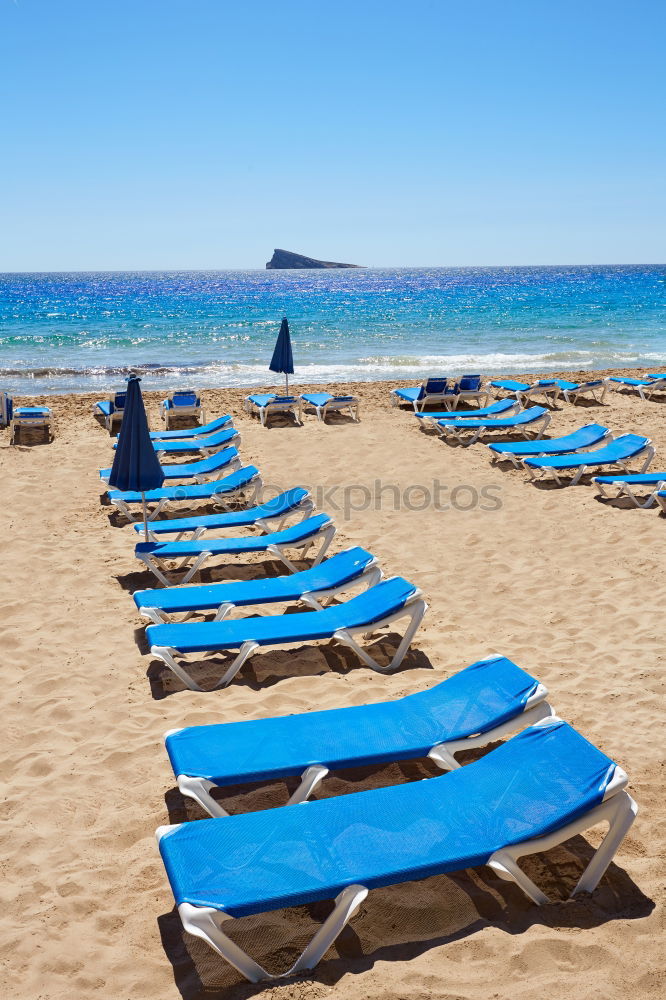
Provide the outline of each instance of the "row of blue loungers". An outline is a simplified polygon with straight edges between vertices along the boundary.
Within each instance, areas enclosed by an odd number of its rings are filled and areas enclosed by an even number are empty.
[[[336,412],[345,413],[354,421],[359,421],[359,399],[352,395],[333,395],[327,392],[313,392],[295,396],[280,395],[273,393],[247,395],[244,406],[248,413],[257,415],[264,426],[277,414],[291,414],[297,424],[301,424],[303,409],[316,415],[319,421],[325,422],[329,413]],[[192,418],[203,423],[198,428],[199,435],[211,428],[211,424],[205,424],[205,412],[200,398],[194,390],[173,391],[160,405],[160,413],[168,431],[171,421],[183,418]],[[107,430],[113,431],[116,425],[122,422],[125,404],[126,391],[114,393],[113,399],[98,401],[93,406],[94,414],[103,419]],[[190,432],[178,431],[181,438],[193,436]]]
[[[518,866],[521,856],[544,851],[603,821],[610,829],[572,892],[594,891],[638,811],[623,770],[552,712],[544,685],[507,658],[491,655],[428,689],[392,701],[250,721],[182,728],[166,734],[166,748],[180,791],[203,807],[211,819],[160,827],[156,837],[184,928],[204,940],[251,982],[274,978],[224,933],[226,920],[333,898],[333,911],[286,975],[310,969],[323,957],[371,889],[483,865],[516,884],[538,905],[549,900]],[[399,577],[384,579],[376,558],[359,546],[324,558],[336,530],[326,514],[315,514],[309,491],[296,486],[268,503],[246,502],[240,509],[150,521],[150,542],[136,544],[136,555],[166,586],[134,593],[136,609],[151,622],[146,632],[152,652],[191,688],[201,689],[181,658],[206,652],[229,654],[215,687],[228,684],[247,657],[262,646],[333,638],[354,650],[365,665],[384,672],[397,669],[427,609],[418,587]],[[360,765],[373,766],[427,757],[446,773],[426,780],[308,801],[329,772]],[[184,585],[207,559],[259,551],[280,559],[288,572],[276,578]],[[299,782],[286,807],[229,815],[214,793],[219,788],[298,777]],[[356,639],[405,616],[409,623],[396,652],[380,662]],[[309,610],[296,614],[233,619],[236,608],[296,602]],[[197,482],[152,498],[161,512],[165,499],[185,512],[199,498]],[[476,762],[461,766],[457,758],[462,753],[517,734]],[[285,555],[291,546],[303,557],[314,544],[315,556],[304,570]],[[129,517],[137,499],[133,494],[119,494],[114,501]],[[156,448],[187,437],[165,432],[154,438]],[[179,561],[180,585],[172,585],[166,563]],[[353,587],[362,591],[344,603],[334,599]],[[255,529],[252,534],[228,536],[242,527]],[[224,507],[227,493],[212,495]]]
[[[539,379],[530,384],[513,379],[497,379],[484,382],[481,375],[470,375],[457,379],[446,377],[432,377],[423,381],[420,386],[393,389],[390,398],[393,406],[410,404],[417,413],[423,412],[428,405],[442,405],[449,411],[454,411],[463,403],[474,401],[481,407],[487,406],[492,395],[503,396],[508,395],[523,406],[537,397],[546,403],[555,404],[560,398],[569,403],[576,403],[582,399],[591,399],[602,404],[610,387],[621,392],[637,393],[643,400],[651,400],[655,394],[666,393],[666,373],[650,373],[644,378],[636,378],[616,376],[579,382],[561,379]]]
[[[416,416],[423,427],[433,428],[447,441],[468,446],[496,432],[504,438],[513,431],[522,435],[522,440],[487,442],[492,462],[505,462],[527,471],[532,481],[550,479],[560,486],[576,485],[584,476],[600,472],[593,480],[603,497],[615,499],[624,496],[637,506],[648,507],[656,503],[666,510],[666,471],[648,472],[655,453],[650,439],[644,435],[626,434],[615,437],[608,427],[594,423],[584,425],[569,434],[544,440],[542,436],[552,420],[552,415],[545,407],[531,406],[523,409],[516,398],[499,400],[484,408],[441,412],[416,412]],[[640,462],[638,471],[631,472],[632,462]]]

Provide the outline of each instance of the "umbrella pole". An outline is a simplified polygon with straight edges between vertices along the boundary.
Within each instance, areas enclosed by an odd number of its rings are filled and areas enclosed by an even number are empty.
[[[288,373],[285,373],[286,383],[286,395],[289,395],[289,390]]]
[[[145,542],[149,543],[148,524],[147,508],[146,505],[145,492],[141,491],[142,502],[143,506],[144,528]]]

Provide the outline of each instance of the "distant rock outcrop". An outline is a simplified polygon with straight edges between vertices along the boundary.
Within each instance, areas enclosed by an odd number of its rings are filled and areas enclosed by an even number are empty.
[[[306,269],[337,268],[355,268],[360,266],[358,265],[325,261],[315,259],[281,249],[275,249],[272,258],[266,265],[266,269]]]

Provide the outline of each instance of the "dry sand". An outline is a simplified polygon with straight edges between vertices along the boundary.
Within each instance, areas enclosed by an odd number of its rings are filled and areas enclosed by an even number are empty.
[[[666,991],[664,952],[664,633],[666,520],[656,512],[600,503],[590,485],[564,490],[535,489],[523,473],[492,468],[485,447],[454,448],[420,431],[409,411],[388,407],[389,383],[337,387],[359,391],[363,422],[320,426],[309,416],[304,427],[264,429],[241,412],[241,391],[205,391],[209,415],[231,411],[242,434],[242,456],[260,467],[266,481],[281,486],[398,485],[403,509],[395,510],[390,492],[379,507],[335,513],[339,528],[333,551],[358,543],[375,553],[386,572],[402,574],[423,588],[431,608],[401,671],[387,678],[360,666],[351,655],[328,644],[255,656],[226,691],[198,695],[167,681],[144,651],[143,629],[128,592],[152,581],[136,569],[131,529],[114,524],[101,500],[97,469],[110,463],[109,437],[91,415],[92,396],[52,397],[57,436],[52,444],[9,447],[7,431],[0,437],[0,498],[3,550],[1,642],[4,704],[3,907],[0,930],[5,997],[48,1000],[196,997],[354,998],[591,998],[662,997]],[[555,710],[626,769],[641,813],[594,896],[538,908],[487,868],[375,891],[314,973],[272,987],[248,985],[205,945],[183,934],[153,837],[155,826],[203,815],[177,793],[160,737],[167,728],[361,703],[414,692],[493,651],[508,655],[547,684]],[[560,405],[549,430],[557,436],[593,419],[617,430],[648,433],[658,449],[653,469],[666,468],[666,404],[613,394],[605,407]],[[255,956],[271,968],[285,968],[326,908],[319,906],[239,921],[236,929]],[[405,510],[405,489],[418,484],[430,489],[434,478],[447,487],[492,488],[500,509]],[[595,831],[532,863],[530,872],[562,900],[599,835]],[[429,768],[416,763],[330,777],[320,793],[326,795],[421,777]],[[232,800],[235,809],[280,803],[287,793],[277,785]],[[277,570],[256,559],[215,572],[218,578]],[[153,426],[158,426],[156,393],[146,395]],[[471,490],[460,490],[457,507],[470,505]],[[359,507],[361,490],[349,496]]]

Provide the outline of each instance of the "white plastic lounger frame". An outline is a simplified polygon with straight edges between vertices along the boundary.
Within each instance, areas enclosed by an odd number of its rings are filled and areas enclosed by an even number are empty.
[[[303,542],[294,542],[286,544],[273,543],[266,546],[265,553],[276,557],[292,572],[298,571],[293,561],[286,556],[286,549],[297,549],[299,553],[298,559],[303,560],[312,546],[319,540],[320,546],[313,560],[312,566],[317,566],[323,558],[331,543],[336,532],[336,528],[333,522],[329,522]],[[183,577],[178,580],[169,580],[162,568],[164,562],[154,553],[137,552],[137,557],[144,562],[162,584],[166,586],[171,586],[175,584],[184,585],[190,582],[206,561],[215,555],[213,551],[202,550]],[[177,572],[185,567],[189,561],[188,556],[170,572]]]
[[[626,773],[616,766],[614,776],[606,789],[602,803],[574,821],[546,836],[530,840],[495,852],[487,862],[500,878],[516,883],[531,900],[539,906],[551,901],[522,871],[517,862],[520,857],[543,852],[563,843],[599,823],[608,823],[609,829],[580,878],[571,895],[594,891],[607,869],[634,820],[638,810],[637,804],[625,789],[628,782]],[[297,960],[286,973],[271,975],[223,932],[222,924],[233,917],[212,907],[181,903],[178,907],[179,915],[186,931],[204,940],[222,957],[251,982],[282,979],[314,967],[334,942],[370,892],[364,885],[350,885],[336,897],[334,909]],[[156,840],[174,830],[175,826],[161,826],[156,831]],[[549,725],[552,717],[544,721]]]
[[[540,684],[526,703],[522,714],[477,736],[436,744],[427,754],[437,766],[446,771],[457,769],[461,766],[455,757],[456,753],[483,747],[510,734],[520,731],[544,719],[554,717],[552,708],[546,699],[548,692],[544,685]],[[181,794],[192,799],[213,818],[221,818],[230,815],[210,793],[219,786],[205,778],[178,774],[177,781]],[[307,767],[301,775],[300,783],[285,805],[299,804],[308,800],[321,781],[331,772],[327,766],[314,764]],[[165,739],[181,730],[174,728],[163,735]]]
[[[448,388],[449,384],[453,387],[454,380],[448,377],[442,376],[434,376],[423,381],[420,387],[423,392],[423,396],[418,396],[411,401],[414,412],[422,412],[426,406],[435,403],[441,403],[447,410],[451,408],[449,404],[453,402],[454,396],[452,388]],[[392,390],[390,396],[391,405],[395,407],[409,404],[409,400],[398,396],[396,390]],[[446,386],[444,391],[432,392],[427,391],[428,383],[438,381],[445,382]]]
[[[172,418],[178,419],[182,417],[194,417],[199,418],[202,424],[206,422],[205,410],[196,391],[194,390],[175,390],[168,398],[160,403],[160,415],[165,422],[165,429],[169,429]],[[173,396],[184,395],[191,395],[195,397],[196,402],[191,404],[174,403]],[[172,404],[170,407],[168,403]]]
[[[611,380],[616,391],[621,392],[637,392],[643,401],[650,401],[655,392],[666,393],[666,378],[648,380],[645,384],[637,384],[633,385]]]
[[[23,428],[41,429],[46,431],[48,441],[52,439],[52,414],[49,408],[29,407],[25,408],[19,407],[14,409],[10,424],[10,444],[15,445],[18,432]],[[35,413],[23,412],[31,409],[42,409],[46,412],[40,413]]]
[[[270,417],[277,413],[292,413],[296,424],[302,426],[302,407],[300,399],[295,397],[290,401],[280,402],[268,402],[265,406],[260,406],[247,397],[244,402],[244,408],[247,413],[258,415],[262,426],[266,426]]]
[[[338,398],[334,397],[323,404],[318,406],[307,400],[303,400],[302,404],[305,409],[314,409],[318,420],[325,423],[327,414],[334,411],[338,412],[342,412],[346,411],[351,419],[356,422],[360,422],[360,402],[356,396]]]
[[[490,431],[496,430],[506,434],[519,434],[527,440],[533,435],[537,439],[542,437],[552,418],[548,412],[541,415],[529,423],[519,424],[514,427],[494,426],[492,418],[488,418],[488,423],[476,428],[464,427],[468,420],[462,419],[455,424],[449,424],[442,426],[439,422],[435,425],[442,438],[453,437],[460,445],[469,446],[473,444]],[[497,419],[504,419],[503,414]]]
[[[558,469],[547,466],[537,470],[525,464],[525,466],[533,483],[545,478],[549,472],[551,477],[560,486],[576,486],[583,476],[599,470],[602,466],[594,465],[577,467],[571,479],[564,481],[559,476],[572,472],[572,469]],[[608,474],[610,470],[616,468],[623,472],[631,473],[627,463],[645,455],[644,463],[638,471],[642,474],[646,472],[654,456],[655,451],[649,438],[645,446],[628,459],[608,463],[603,466],[604,472],[603,474]]]
[[[191,500],[191,504],[205,504],[212,503],[226,511],[232,509],[228,501],[232,500],[236,503],[241,496],[249,506],[255,503],[263,488],[261,476],[258,472],[251,480],[232,490],[221,489],[220,493],[214,493],[209,497]],[[187,487],[182,485],[183,495],[178,497],[178,486],[172,487],[174,497],[160,499],[148,515],[149,522],[158,518],[164,509],[174,502],[188,500]],[[133,512],[129,504],[120,497],[109,493],[109,500],[130,522],[143,521],[143,510]],[[236,459],[225,468],[225,472],[230,473],[235,470],[242,467],[239,459]],[[224,479],[219,482],[224,488]]]
[[[102,417],[107,431],[112,432],[115,421],[122,422],[124,412],[124,408],[119,409],[114,407],[109,413],[105,413],[103,409],[101,409],[99,402],[95,402],[92,406],[93,415]]]
[[[575,389],[562,389],[562,394],[566,402],[575,404],[580,396],[588,394],[597,402],[603,403],[610,385],[610,379],[607,377],[600,380],[594,380],[590,382],[582,383]]]
[[[593,482],[598,488],[600,495],[607,499],[620,499],[623,495],[628,497],[638,509],[647,509],[660,500],[657,495],[661,491],[666,490],[666,473],[663,481],[650,484],[633,484],[629,482],[619,480],[614,483]],[[635,491],[647,497],[644,502],[640,501]],[[614,494],[610,494],[609,490],[616,490]]]
[[[538,382],[533,384],[526,390],[520,390],[516,391],[516,397],[524,406],[535,397],[541,396],[546,404],[550,402],[556,403],[562,391],[557,383],[551,384],[539,384]]]
[[[366,666],[380,673],[392,673],[399,667],[423,618],[428,606],[417,588],[414,593],[401,608],[380,620],[351,628],[339,629],[330,637],[330,641],[336,641],[352,649]],[[251,654],[259,648],[259,643],[249,639],[240,648],[237,654],[219,681],[213,688],[203,689],[193,680],[184,668],[174,657],[183,655],[173,648],[155,646],[151,647],[151,654],[166,664],[190,690],[201,691],[215,690],[228,686]],[[381,666],[372,656],[357,643],[354,636],[359,635],[366,637],[403,618],[409,618],[409,623],[401,641],[389,665],[385,667]]]

